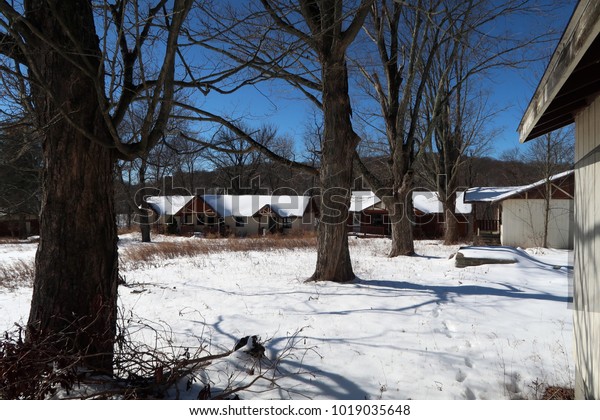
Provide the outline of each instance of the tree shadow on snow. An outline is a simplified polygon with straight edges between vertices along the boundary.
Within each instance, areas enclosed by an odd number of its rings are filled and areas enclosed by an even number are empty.
[[[321,363],[317,366],[310,363],[322,360],[318,347],[305,344],[307,339],[310,343],[320,341],[312,337],[307,336],[298,331],[298,334],[269,337],[261,337],[268,339],[263,343],[266,348],[266,355],[268,359],[264,361],[264,369],[271,365],[276,366],[275,371],[265,375],[274,379],[272,386],[267,386],[268,380],[262,380],[258,386],[241,392],[243,398],[259,398],[260,394],[268,392],[269,398],[277,397],[281,399],[312,398],[319,397],[338,400],[361,400],[370,395],[358,384],[350,380],[342,374],[324,370],[328,363]],[[231,340],[231,347],[241,338],[223,328],[224,317],[220,316],[214,323],[202,325],[210,327],[212,334],[218,336],[225,341]],[[202,381],[196,382],[186,394],[189,399],[198,394],[203,388],[205,383],[211,382],[207,377],[203,377]],[[227,345],[217,346],[219,351],[228,351]]]
[[[459,285],[455,286],[419,284],[405,281],[379,280],[357,280],[355,284],[371,288],[378,288],[402,291],[413,291],[425,293],[435,296],[433,300],[427,303],[440,302],[449,302],[449,296],[494,296],[519,299],[525,299],[549,301],[569,303],[572,302],[572,297],[566,295],[562,296],[541,292],[527,292],[511,285],[500,283],[496,283],[499,287],[495,287],[472,285]]]

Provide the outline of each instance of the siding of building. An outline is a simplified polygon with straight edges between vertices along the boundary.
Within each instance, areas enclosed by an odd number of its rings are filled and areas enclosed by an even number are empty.
[[[577,189],[575,199],[575,251],[574,296],[574,315],[576,387],[576,398],[589,398],[600,399],[600,327],[600,258],[600,224],[598,214],[600,206],[600,97],[597,97],[590,105],[576,116],[576,181]]]
[[[544,226],[544,218],[546,201],[542,199],[506,199],[502,203],[501,244],[507,246],[530,247],[538,247],[543,246]],[[573,249],[573,225],[574,221],[573,200],[565,199],[551,199],[548,223],[548,233],[547,244],[548,248]]]

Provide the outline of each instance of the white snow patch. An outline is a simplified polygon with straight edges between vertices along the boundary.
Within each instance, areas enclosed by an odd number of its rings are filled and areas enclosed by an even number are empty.
[[[573,375],[572,350],[572,316],[569,304],[569,253],[553,250],[512,250],[511,255],[519,261],[514,264],[455,268],[451,257],[459,248],[446,246],[437,241],[417,241],[415,257],[386,258],[390,240],[350,238],[351,254],[357,281],[347,284],[305,282],[314,269],[316,254],[314,250],[254,252],[226,252],[160,261],[152,266],[124,272],[129,286],[119,288],[119,301],[123,311],[168,326],[173,333],[174,345],[193,346],[209,343],[213,351],[231,350],[240,337],[258,335],[267,340],[265,344],[267,357],[272,361],[282,355],[291,339],[297,348],[279,364],[280,388],[260,387],[260,394],[242,393],[243,398],[277,399],[286,398],[343,399],[501,399],[531,397],[533,381],[572,387]],[[31,289],[24,287],[14,291],[0,290],[0,331],[27,319]],[[0,245],[0,265],[17,258],[33,260],[34,244],[18,249],[11,245]],[[121,238],[120,248],[142,246],[133,236]],[[508,254],[508,250],[481,247],[473,252]],[[141,330],[137,337],[152,341],[152,333]],[[181,397],[196,398],[196,390]]]

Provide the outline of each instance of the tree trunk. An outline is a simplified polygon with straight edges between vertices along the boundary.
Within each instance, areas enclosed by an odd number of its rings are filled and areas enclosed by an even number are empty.
[[[447,197],[443,205],[445,220],[444,245],[451,245],[456,244],[459,240],[459,223],[456,216],[455,212],[456,206],[456,199],[457,195],[455,191],[449,192],[451,193],[446,192]]]
[[[42,181],[42,206],[40,222],[40,239],[35,262],[36,271],[28,327],[28,339],[52,336],[51,344],[64,353],[85,355],[83,364],[96,371],[111,372],[116,328],[118,260],[116,223],[113,202],[113,171],[114,161],[111,150],[93,142],[82,134],[82,130],[90,132],[100,139],[109,134],[101,113],[103,106],[95,94],[99,82],[89,77],[96,74],[102,81],[100,55],[90,2],[84,1],[53,2],[51,8],[46,1],[26,1],[28,19],[45,38],[32,45],[31,74],[35,75],[38,83],[32,83],[32,94],[39,126],[44,128],[43,144],[44,166]],[[73,48],[71,39],[75,39],[86,49],[78,54],[67,53]],[[61,46],[65,52],[59,53],[51,46]]]
[[[355,150],[359,140],[352,128],[350,117],[352,112],[348,92],[348,78],[344,55],[337,59],[323,60],[322,74],[323,92],[324,134],[321,146],[322,153],[320,175],[321,198],[320,205],[320,219],[318,229],[318,250],[316,269],[310,280],[319,281],[349,282],[355,279],[353,271],[348,246],[347,223],[352,183],[352,163]]]
[[[150,210],[149,206],[142,197],[141,210],[139,214],[139,218],[141,237],[142,242],[147,243],[151,243],[151,228],[149,214]],[[141,190],[144,191],[146,187],[146,176],[147,164],[146,160],[142,158],[142,162],[140,166],[139,173],[139,178]]]
[[[549,221],[551,208],[551,196],[552,192],[551,189],[551,185],[548,174],[546,184],[544,202],[544,213],[543,236],[542,247],[547,248],[548,246]]]
[[[390,251],[387,257],[392,258],[399,256],[411,256],[415,254],[414,246],[413,223],[413,209],[411,197],[412,191],[406,191],[402,188],[395,197],[384,198],[384,203],[387,209],[393,209],[389,214],[391,226],[391,236],[392,242]]]
[[[151,230],[150,221],[147,213],[149,210],[147,205],[143,205],[139,218],[140,222],[141,241],[145,243],[151,243]]]
[[[454,212],[448,207],[445,211],[445,221],[444,244],[447,245],[451,245],[456,244],[459,240],[459,226],[458,221]]]
[[[27,223],[25,214],[21,213],[19,216],[19,225],[18,229],[19,235],[19,239],[24,240],[29,236],[29,232],[27,228]]]

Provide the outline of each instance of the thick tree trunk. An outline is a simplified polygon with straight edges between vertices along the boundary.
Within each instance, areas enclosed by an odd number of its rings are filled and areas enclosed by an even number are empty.
[[[389,212],[389,216],[391,225],[391,236],[392,242],[390,251],[388,255],[391,258],[399,256],[410,256],[415,254],[414,246],[413,227],[413,208],[411,198],[412,190],[407,191],[402,188],[395,197],[390,197],[383,200],[386,208],[395,210]]]
[[[459,240],[459,223],[454,212],[448,207],[445,211],[445,221],[444,244],[447,245],[451,245],[456,244]]]
[[[58,338],[65,341],[55,344],[66,345],[68,350],[90,356],[84,363],[96,370],[110,371],[112,367],[113,342],[115,338],[117,285],[117,239],[113,201],[112,178],[112,161],[109,150],[82,139],[67,124],[59,124],[46,135],[44,143],[46,165],[43,180],[43,199],[40,226],[41,235],[35,262],[36,273],[28,327],[32,333],[44,335],[59,334]]]
[[[355,276],[353,272],[348,245],[348,238],[346,222],[348,217],[348,208],[350,200],[350,189],[345,187],[336,187],[334,179],[339,179],[338,185],[342,184],[342,178],[346,177],[347,167],[343,168],[338,167],[339,171],[326,180],[321,177],[322,187],[320,206],[320,217],[318,229],[317,263],[316,268],[310,280],[319,281],[347,282],[354,280]]]
[[[100,56],[90,3],[86,1],[53,2],[51,9],[45,1],[26,1],[28,19],[46,39],[38,42],[31,55],[32,71],[39,83],[32,83],[32,94],[39,126],[44,128],[43,147],[44,159],[42,205],[40,224],[40,239],[35,264],[36,270],[28,329],[28,339],[52,336],[55,341],[51,342],[61,352],[84,355],[82,363],[93,370],[111,372],[116,325],[118,260],[116,223],[113,205],[113,156],[110,150],[86,138],[81,131],[89,132],[101,139],[108,134],[96,92],[98,86],[92,76],[102,77],[100,70]],[[71,39],[76,39],[86,49],[69,55]],[[64,48],[63,54],[55,51],[46,40]]]
[[[459,240],[459,222],[457,218],[455,213],[456,205],[456,198],[457,196],[456,191],[448,194],[443,206],[444,210],[445,223],[444,242],[445,245],[449,245],[456,244]]]
[[[350,119],[351,109],[348,91],[348,78],[344,55],[337,59],[325,60],[322,72],[323,91],[324,133],[321,149],[322,153],[320,175],[321,198],[320,205],[320,218],[318,230],[318,251],[316,269],[310,280],[323,281],[347,282],[355,279],[353,271],[348,246],[348,240],[346,223],[348,218],[352,183],[352,163],[355,150],[359,140],[353,130]]]

